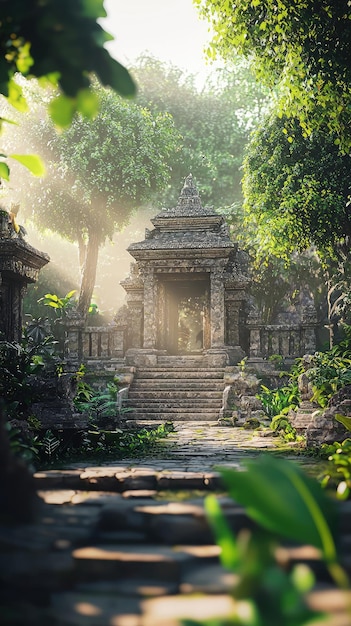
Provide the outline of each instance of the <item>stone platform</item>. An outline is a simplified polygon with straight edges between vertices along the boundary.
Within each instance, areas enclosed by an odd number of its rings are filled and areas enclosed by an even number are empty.
[[[4,626],[142,626],[180,626],[183,618],[203,619],[217,616],[226,617],[233,606],[230,590],[235,583],[235,576],[223,568],[219,561],[219,548],[215,544],[204,512],[203,498],[208,493],[215,490],[234,533],[253,525],[242,508],[227,497],[215,465],[229,465],[240,468],[243,460],[258,455],[264,449],[276,447],[275,439],[260,433],[196,423],[176,425],[177,431],[164,441],[164,456],[151,459],[125,460],[120,464],[92,467],[75,464],[64,470],[37,472],[35,476],[40,502],[36,523],[0,528],[0,623]],[[285,546],[278,556],[288,567],[298,560],[309,564],[315,572],[318,582],[315,589],[308,597],[309,604],[332,613],[327,621],[315,622],[319,626],[350,626],[351,620],[347,611],[345,595],[334,588],[316,550],[308,546]],[[344,567],[351,573],[351,503],[344,503],[342,507],[341,550]]]

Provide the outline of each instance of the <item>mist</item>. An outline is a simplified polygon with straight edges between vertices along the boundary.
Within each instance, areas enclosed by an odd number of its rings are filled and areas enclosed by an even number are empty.
[[[130,244],[145,239],[145,228],[153,228],[150,220],[160,209],[145,208],[139,210],[132,218],[128,226],[118,233],[100,249],[96,281],[93,297],[93,302],[97,304],[99,312],[107,323],[112,320],[119,307],[123,305],[126,294],[120,283],[129,273],[130,263],[134,261],[127,249]],[[71,290],[75,289],[79,292],[80,282],[80,276],[77,244],[71,243],[54,233],[47,232],[42,233],[30,222],[19,220],[25,227],[27,232],[26,241],[34,247],[50,255],[50,264],[40,272],[38,283],[28,286],[28,294],[24,304],[26,314],[26,301],[31,300],[37,300],[48,292],[63,296]]]

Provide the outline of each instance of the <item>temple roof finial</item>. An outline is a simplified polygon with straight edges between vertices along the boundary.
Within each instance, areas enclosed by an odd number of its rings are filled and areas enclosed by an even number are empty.
[[[178,199],[177,208],[196,210],[201,210],[202,208],[200,197],[194,182],[191,172],[185,179],[183,187],[180,195]]]
[[[181,197],[188,196],[198,196],[198,193],[195,185],[194,182],[192,174],[190,173],[185,179],[183,187],[181,191]]]

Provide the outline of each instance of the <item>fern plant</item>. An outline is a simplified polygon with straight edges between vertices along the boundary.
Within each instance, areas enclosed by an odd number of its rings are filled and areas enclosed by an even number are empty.
[[[42,440],[42,447],[45,454],[51,460],[53,456],[56,451],[60,446],[61,445],[61,441],[53,434],[51,430],[47,430]]]

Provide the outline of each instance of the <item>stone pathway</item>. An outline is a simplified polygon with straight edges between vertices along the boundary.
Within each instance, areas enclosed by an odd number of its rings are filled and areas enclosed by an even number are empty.
[[[68,469],[37,472],[35,478],[40,498],[37,521],[33,524],[8,527],[0,526],[0,622],[2,626],[140,626],[180,626],[182,618],[202,619],[217,616],[227,616],[233,606],[230,590],[235,582],[235,576],[221,567],[219,560],[219,549],[214,543],[203,508],[203,495],[215,489],[234,533],[253,525],[241,507],[232,502],[222,491],[219,474],[212,468],[223,464],[239,467],[243,460],[258,455],[262,450],[276,448],[276,439],[251,431],[244,431],[207,424],[176,424],[177,431],[164,440],[164,456],[151,459],[125,460],[121,463],[95,467],[76,464]],[[309,598],[309,603],[319,609],[327,608],[332,614],[329,620],[315,623],[321,626],[350,626],[351,618],[347,610],[345,596],[333,588],[317,552],[309,546],[293,548],[285,546],[284,561],[289,566],[298,560],[309,563],[316,573],[318,584]],[[351,503],[344,503],[342,513],[342,550],[344,566],[351,572]],[[184,500],[179,501],[174,495],[179,489]]]

